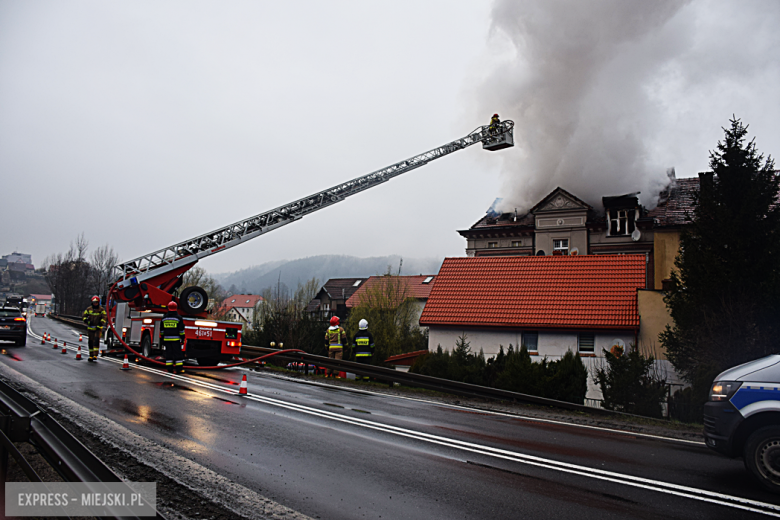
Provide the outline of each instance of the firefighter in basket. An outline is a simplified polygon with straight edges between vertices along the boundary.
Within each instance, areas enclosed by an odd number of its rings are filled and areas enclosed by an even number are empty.
[[[91,306],[84,311],[82,319],[87,326],[89,355],[88,362],[95,362],[97,359],[103,327],[106,325],[106,314],[105,310],[100,304],[100,298],[96,295],[91,298]]]
[[[501,122],[497,113],[492,116],[488,129],[489,133],[496,134],[500,133],[501,129]]]
[[[183,365],[184,355],[182,345],[183,347],[185,336],[185,326],[183,320],[177,312],[177,306],[176,302],[172,301],[167,304],[168,311],[162,319],[160,323],[160,344],[164,347],[166,368],[172,373],[183,372]]]
[[[343,350],[347,343],[347,335],[344,329],[339,324],[339,319],[337,316],[333,316],[330,320],[330,326],[326,332],[325,340],[328,347],[328,358],[340,360],[343,358]],[[336,373],[335,377],[339,377],[338,372],[331,369],[329,369],[326,377],[333,377]]]
[[[362,318],[359,323],[359,330],[355,335],[353,341],[355,352],[355,358],[358,363],[370,365],[372,359],[374,348],[374,338],[368,330],[368,321]],[[370,377],[364,376],[356,375],[356,381],[368,381]]]

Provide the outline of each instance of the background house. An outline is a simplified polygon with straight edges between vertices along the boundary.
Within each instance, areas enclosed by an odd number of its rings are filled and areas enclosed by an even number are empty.
[[[239,294],[227,297],[222,302],[220,308],[220,313],[226,313],[226,318],[229,320],[243,323],[248,330],[252,330],[252,324],[257,303],[264,301],[262,297],[258,295],[246,294]]]
[[[349,311],[362,303],[369,301],[368,294],[375,290],[386,294],[387,289],[391,289],[395,294],[386,295],[393,305],[399,305],[403,298],[410,298],[413,302],[413,322],[418,322],[429,297],[435,279],[435,275],[397,276],[384,276],[371,276],[360,286],[346,302],[346,306]]]
[[[327,321],[333,316],[338,316],[341,320],[345,320],[348,314],[347,301],[360,287],[367,278],[333,278],[328,280],[309,303],[306,310],[316,319]]]

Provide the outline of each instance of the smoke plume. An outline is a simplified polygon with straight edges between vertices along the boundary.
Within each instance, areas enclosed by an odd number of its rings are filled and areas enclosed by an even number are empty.
[[[674,0],[635,1],[621,0],[497,0],[492,13],[493,50],[504,53],[491,70],[480,90],[480,109],[483,116],[498,111],[503,118],[515,120],[515,146],[503,158],[502,211],[527,210],[558,185],[600,208],[600,196],[642,191],[640,199],[647,207],[655,207],[658,193],[668,182],[666,171],[679,156],[676,133],[692,129],[676,125],[676,112],[687,97],[707,95],[701,88],[692,93],[689,87],[697,82],[720,81],[714,73],[705,72],[696,79],[689,76],[690,67],[705,69],[701,64],[710,35],[699,35],[708,17],[691,9],[691,3]],[[732,111],[717,114],[715,130],[726,122]],[[685,177],[697,172],[680,172]]]

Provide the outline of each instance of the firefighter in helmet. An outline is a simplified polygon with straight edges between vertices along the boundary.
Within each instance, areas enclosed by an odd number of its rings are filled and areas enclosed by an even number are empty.
[[[355,348],[355,354],[356,362],[370,365],[372,359],[374,348],[374,342],[372,334],[368,330],[368,321],[362,318],[359,323],[359,330],[355,335],[353,341]],[[364,376],[356,375],[356,380],[359,381],[361,380],[368,381],[370,377]]]
[[[96,295],[91,298],[91,306],[84,311],[82,319],[87,326],[89,355],[88,362],[95,362],[97,359],[102,331],[106,323],[106,311],[100,304],[100,297]]]
[[[167,304],[168,312],[165,314],[160,323],[160,344],[164,347],[166,368],[172,373],[183,372],[183,362],[184,356],[182,347],[185,337],[185,326],[183,320],[177,311],[177,306],[176,302],[172,301]]]
[[[343,358],[343,350],[347,343],[347,335],[344,329],[339,324],[339,319],[337,316],[333,316],[330,320],[330,326],[326,332],[325,340],[328,347],[328,358],[340,360]],[[329,369],[327,373],[326,377],[331,377],[339,372]]]
[[[492,133],[498,133],[500,125],[500,121],[499,116],[496,112],[492,117],[490,123],[489,127],[489,131]]]

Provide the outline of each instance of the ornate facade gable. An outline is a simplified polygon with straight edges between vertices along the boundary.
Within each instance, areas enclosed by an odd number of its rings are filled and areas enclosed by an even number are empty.
[[[551,193],[531,209],[531,213],[536,214],[547,212],[566,210],[588,210],[592,208],[589,205],[560,187],[558,187]]]

